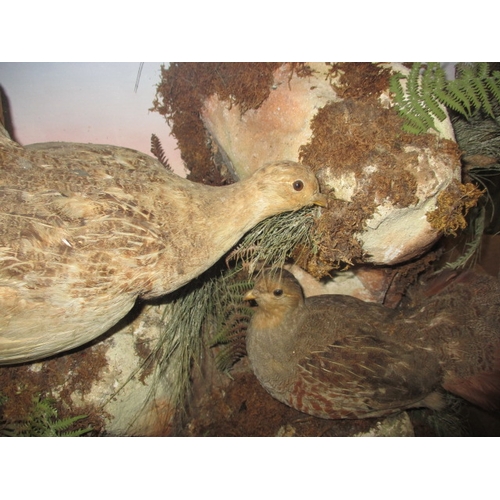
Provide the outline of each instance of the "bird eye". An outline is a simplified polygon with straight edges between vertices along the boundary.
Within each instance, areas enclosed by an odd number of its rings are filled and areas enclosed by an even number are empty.
[[[303,189],[304,185],[302,181],[300,180],[296,180],[293,184],[293,189],[296,191],[301,191]]]
[[[283,290],[281,289],[275,289],[273,292],[274,296],[278,297],[282,296],[283,292]]]

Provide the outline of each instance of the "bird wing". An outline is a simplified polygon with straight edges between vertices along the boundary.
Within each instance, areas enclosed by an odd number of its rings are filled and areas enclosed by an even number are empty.
[[[436,355],[421,348],[401,344],[383,330],[390,330],[394,312],[374,304],[366,304],[351,297],[337,297],[333,298],[319,297],[308,299],[310,308],[307,324],[310,329],[323,329],[319,334],[309,330],[310,337],[315,338],[329,336],[329,341],[315,350],[314,346],[308,350],[309,355],[298,362],[299,375],[296,379],[296,386],[292,392],[296,397],[293,406],[305,405],[304,411],[326,418],[360,418],[382,416],[404,408],[416,406],[440,385],[440,368]]]

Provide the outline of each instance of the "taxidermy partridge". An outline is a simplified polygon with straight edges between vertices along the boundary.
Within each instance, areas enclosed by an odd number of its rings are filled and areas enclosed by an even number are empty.
[[[35,360],[79,346],[97,337],[114,325],[132,308],[137,298],[154,298],[176,290],[209,268],[258,222],[272,215],[314,204],[325,205],[326,199],[319,191],[318,182],[310,169],[297,163],[285,161],[265,166],[248,179],[224,187],[215,187],[194,183],[171,173],[154,158],[129,149],[111,146],[67,143],[48,143],[21,147],[0,130],[0,365]]]
[[[247,331],[247,353],[256,377],[267,391],[278,400],[298,410],[319,417],[332,419],[378,417],[415,407],[443,408],[443,400],[441,393],[443,388],[488,410],[500,411],[500,281],[492,277],[467,272],[451,282],[435,295],[424,296],[413,306],[395,310],[344,295],[324,295],[305,298],[299,283],[292,274],[284,270],[262,272],[244,299],[257,301],[257,307]]]

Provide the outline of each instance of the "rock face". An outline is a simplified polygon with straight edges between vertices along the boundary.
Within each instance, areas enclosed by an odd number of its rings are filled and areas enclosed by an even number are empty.
[[[156,305],[147,305],[132,321],[124,323],[110,336],[101,343],[105,348],[105,364],[99,375],[89,380],[89,387],[87,391],[75,390],[70,394],[72,411],[82,413],[86,410],[101,416],[102,420],[101,432],[116,436],[160,436],[169,434],[176,410],[173,394],[176,375],[176,362],[172,363],[172,370],[160,376],[155,357],[148,358],[156,347],[164,325],[162,319],[164,306]],[[78,365],[89,363],[85,359],[77,360]]]
[[[346,64],[333,65],[310,63],[307,76],[295,74],[288,65],[283,65],[274,72],[274,83],[267,99],[257,108],[242,112],[238,104],[220,99],[217,93],[204,100],[202,118],[207,130],[239,178],[246,178],[261,162],[283,158],[303,162],[320,172],[323,189],[332,193],[331,210],[324,215],[320,227],[324,235],[320,250],[322,260],[331,263],[337,261],[391,265],[401,263],[420,255],[432,245],[442,232],[430,224],[426,215],[437,208],[438,195],[460,179],[460,163],[450,121],[436,123],[437,133],[415,136],[402,133],[400,118],[394,110],[389,91],[389,78],[394,71],[408,72],[402,65]],[[322,271],[317,269],[313,274],[321,275]]]

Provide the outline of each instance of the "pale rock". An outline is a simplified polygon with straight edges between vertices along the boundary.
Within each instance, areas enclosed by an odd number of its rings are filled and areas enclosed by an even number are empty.
[[[76,414],[89,408],[104,419],[104,430],[106,434],[117,436],[155,436],[168,434],[172,430],[170,426],[176,410],[171,403],[171,395],[172,377],[176,377],[175,368],[175,360],[173,360],[172,367],[164,377],[158,376],[158,368],[156,362],[150,373],[141,379],[141,371],[145,360],[137,354],[136,343],[146,343],[152,348],[158,343],[163,325],[162,317],[164,306],[150,305],[145,307],[135,320],[118,328],[113,335],[102,341],[107,347],[106,355],[107,367],[93,379],[92,389],[84,394],[76,390],[71,396],[74,404],[72,411]]]
[[[386,418],[377,422],[369,431],[357,434],[353,437],[415,437],[414,429],[408,414],[407,412],[402,412],[400,414]]]
[[[202,112],[202,118],[207,129],[230,160],[235,171],[240,179],[246,178],[264,162],[271,162],[275,159],[285,159],[298,161],[299,147],[310,140],[312,132],[309,124],[319,108],[336,98],[328,82],[324,78],[314,78],[312,84],[309,78],[291,78],[288,66],[281,66],[275,73],[274,85],[267,100],[256,110],[252,109],[241,115],[239,106],[222,101],[215,94],[206,100]],[[311,64],[323,72],[327,67],[323,64]]]

